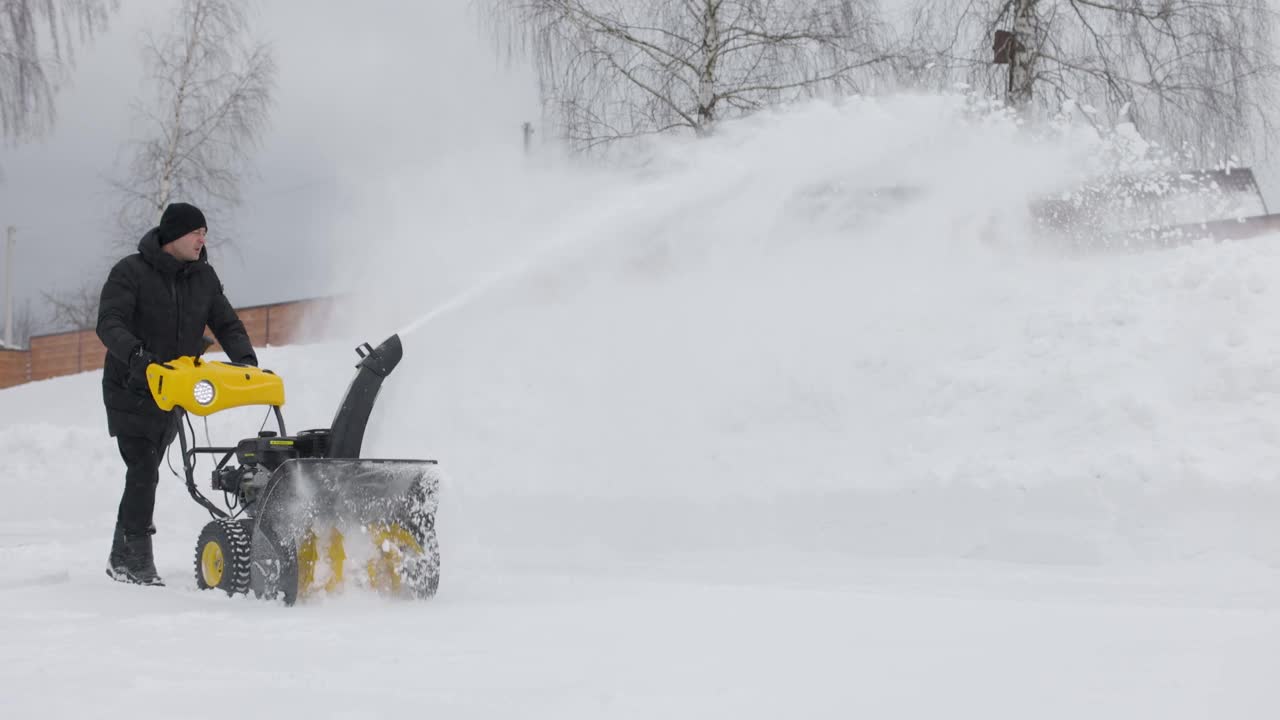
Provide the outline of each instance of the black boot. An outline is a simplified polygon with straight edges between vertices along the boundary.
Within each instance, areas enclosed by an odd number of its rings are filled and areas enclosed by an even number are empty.
[[[161,586],[164,584],[155,567],[154,562],[151,535],[127,536],[122,530],[117,529],[107,572],[109,576],[118,581],[136,584]]]
[[[107,571],[108,575],[112,575],[118,569],[122,572],[125,565],[126,557],[123,528],[117,523],[113,533],[113,539],[108,562]]]

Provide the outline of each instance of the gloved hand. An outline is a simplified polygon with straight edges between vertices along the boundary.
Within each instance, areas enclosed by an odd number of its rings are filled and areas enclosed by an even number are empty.
[[[151,364],[160,362],[158,357],[140,345],[129,358],[129,386],[137,391],[145,392],[147,388],[146,368]]]

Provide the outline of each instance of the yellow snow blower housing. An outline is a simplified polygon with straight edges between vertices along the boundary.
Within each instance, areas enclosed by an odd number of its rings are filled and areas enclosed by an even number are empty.
[[[440,556],[435,527],[439,481],[434,460],[364,458],[361,453],[365,429],[381,386],[403,356],[400,338],[394,334],[375,349],[366,343],[358,348],[357,372],[329,427],[287,434],[281,409],[285,399],[283,380],[270,371],[249,366],[184,357],[147,367],[148,386],[158,407],[175,414],[186,482],[190,496],[213,516],[199,536],[195,554],[196,587],[282,599],[287,605],[321,592],[335,592],[354,584],[386,594],[423,598],[434,597],[439,583]],[[203,416],[247,405],[269,406],[279,430],[259,430],[257,435],[223,447],[189,447],[196,437],[187,414]],[[224,508],[210,501],[196,486],[195,469],[201,453],[219,458],[211,472],[210,487],[226,495]]]
[[[282,406],[285,401],[284,385],[282,379],[270,371],[236,363],[209,361],[191,357],[181,357],[167,363],[149,365],[146,372],[149,387],[156,403],[162,410],[169,411],[177,406],[194,415],[207,416],[223,410],[250,405]]]

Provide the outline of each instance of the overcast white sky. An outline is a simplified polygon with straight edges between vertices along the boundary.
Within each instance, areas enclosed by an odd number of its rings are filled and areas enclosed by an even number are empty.
[[[334,287],[329,249],[336,243],[370,243],[370,237],[353,237],[352,226],[378,233],[377,187],[388,179],[429,173],[446,157],[476,151],[521,153],[520,124],[538,113],[532,77],[521,69],[506,69],[495,55],[467,0],[369,0],[343,4],[302,0],[261,0],[254,15],[257,33],[275,47],[278,80],[271,125],[259,152],[255,177],[244,186],[245,203],[234,219],[243,254],[220,253],[213,258],[233,303],[241,306],[322,294]],[[176,0],[126,2],[106,33],[81,50],[69,84],[57,97],[57,122],[45,138],[19,146],[0,146],[0,226],[16,225],[15,296],[37,303],[40,290],[70,290],[90,278],[97,283],[120,252],[110,249],[115,212],[106,177],[127,161],[125,145],[134,135],[132,101],[143,94],[141,51],[143,30],[165,28]],[[423,242],[449,241],[423,236]],[[184,198],[200,206],[202,198]],[[213,236],[221,229],[211,220]],[[431,212],[426,198],[421,212]]]

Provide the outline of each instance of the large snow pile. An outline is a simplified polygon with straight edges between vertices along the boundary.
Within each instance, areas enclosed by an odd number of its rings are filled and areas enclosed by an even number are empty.
[[[904,98],[889,102],[814,107],[737,126],[706,143],[665,148],[638,178],[565,178],[551,171],[483,175],[456,168],[445,197],[430,187],[432,219],[419,234],[393,225],[365,247],[378,291],[361,306],[365,327],[407,328],[408,360],[383,402],[378,446],[440,455],[455,480],[454,506],[474,513],[459,537],[485,530],[517,547],[556,546],[555,557],[603,548],[631,552],[793,545],[852,554],[973,556],[1074,563],[1187,558],[1220,553],[1272,562],[1280,560],[1280,535],[1270,529],[1277,505],[1280,325],[1274,314],[1280,250],[1272,239],[1138,254],[1073,255],[1033,236],[1019,208],[1070,183],[1099,151],[1101,143],[1077,136],[1035,142],[1007,122],[964,119],[958,99]],[[517,216],[491,212],[493,206],[522,208]]]

